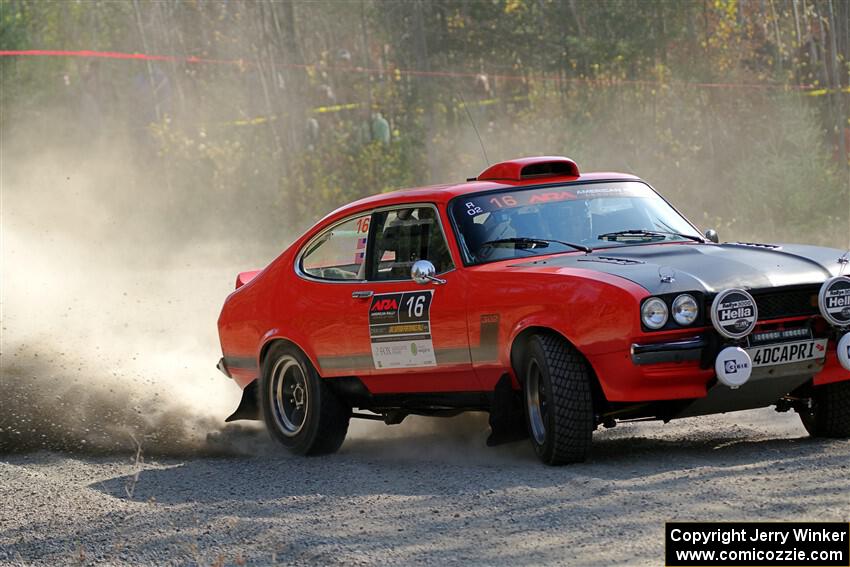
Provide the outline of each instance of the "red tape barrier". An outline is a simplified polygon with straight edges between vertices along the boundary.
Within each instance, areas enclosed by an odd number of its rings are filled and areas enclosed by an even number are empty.
[[[218,64],[240,66],[255,66],[253,62],[241,59],[230,60],[194,57],[183,57],[163,55],[85,50],[70,51],[66,50],[0,50],[0,57],[22,57],[26,56],[45,57],[70,57],[175,62],[194,64]],[[793,85],[742,83],[695,82],[673,81],[665,83],[657,81],[620,79],[609,80],[605,79],[565,78],[566,82],[603,86],[630,85],[653,86],[685,86],[701,88],[713,88],[776,89],[798,91],[814,91],[818,94],[826,94],[833,91],[814,85]],[[310,70],[323,70],[343,72],[430,77],[477,78],[482,73],[443,71],[431,71],[391,68],[384,70],[375,68],[324,66],[301,64],[275,64],[280,67]],[[557,77],[548,77],[536,75],[526,75],[486,74],[487,78],[507,81],[526,80],[557,81]],[[848,89],[839,89],[840,93]]]

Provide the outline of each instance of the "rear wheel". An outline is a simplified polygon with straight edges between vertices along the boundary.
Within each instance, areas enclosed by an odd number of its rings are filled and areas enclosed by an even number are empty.
[[[261,386],[261,398],[264,420],[271,435],[282,444],[296,454],[315,455],[332,453],[339,449],[345,439],[351,414],[351,408],[338,398],[316,371],[303,353],[292,345],[282,344],[273,347],[265,358]]]
[[[850,437],[850,381],[844,381],[815,387],[812,389],[811,408],[805,408],[800,411],[800,417],[804,426],[810,435],[814,437],[845,438]]]
[[[540,334],[530,338],[522,372],[526,419],[532,443],[539,458],[546,464],[556,465],[585,461],[590,451],[592,434],[595,428],[591,390],[591,370],[583,356],[559,336]]]

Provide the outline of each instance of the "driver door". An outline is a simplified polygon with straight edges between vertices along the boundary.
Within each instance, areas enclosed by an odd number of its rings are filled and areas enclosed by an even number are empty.
[[[466,319],[466,288],[463,271],[455,269],[439,213],[434,205],[414,205],[372,213],[365,291],[372,293],[361,298],[362,306],[358,307],[357,318],[369,333],[355,336],[354,341],[363,341],[354,350],[371,354],[371,364],[358,372],[372,393],[399,393],[473,391],[480,389],[472,369]],[[418,260],[427,260],[434,264],[439,283],[417,284],[411,278],[411,266]]]

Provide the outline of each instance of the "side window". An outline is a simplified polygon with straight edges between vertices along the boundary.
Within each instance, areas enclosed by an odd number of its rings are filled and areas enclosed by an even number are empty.
[[[360,280],[365,279],[365,257],[371,216],[367,214],[342,223],[326,231],[310,243],[301,258],[301,269],[304,273],[314,277],[329,280]]]
[[[409,279],[412,265],[416,260],[427,260],[433,263],[438,274],[450,270],[453,266],[447,244],[439,223],[436,210],[430,207],[412,207],[376,213],[373,217],[375,241],[372,251],[372,271],[369,280],[398,280]]]

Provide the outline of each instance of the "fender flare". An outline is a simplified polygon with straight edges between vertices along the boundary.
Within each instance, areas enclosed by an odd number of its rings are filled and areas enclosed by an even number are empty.
[[[588,364],[591,369],[594,382],[592,386],[594,393],[600,403],[606,402],[603,386],[597,371],[589,357],[582,351],[570,337],[570,334],[556,324],[557,320],[546,317],[530,317],[517,322],[512,330],[508,344],[508,362],[515,388],[522,388],[518,368],[522,358],[524,349],[524,342],[532,335],[541,332],[556,334],[578,351]]]
[[[304,347],[305,342],[284,334],[277,327],[266,332],[262,337],[260,343],[261,345],[257,355],[257,360],[259,372],[261,373],[264,360],[266,355],[271,347],[278,342],[284,342],[292,345],[303,353],[318,372],[320,368],[316,355],[312,352]]]

